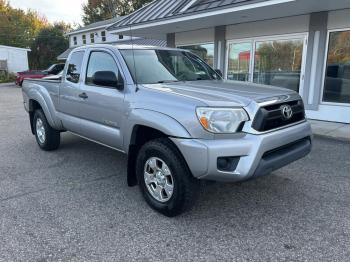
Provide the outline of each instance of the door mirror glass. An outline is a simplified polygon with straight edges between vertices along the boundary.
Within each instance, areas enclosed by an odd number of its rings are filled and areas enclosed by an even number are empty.
[[[122,85],[119,82],[117,77],[115,73],[111,71],[97,71],[93,74],[92,78],[92,82],[94,85],[110,87],[114,87],[118,89],[122,89]]]

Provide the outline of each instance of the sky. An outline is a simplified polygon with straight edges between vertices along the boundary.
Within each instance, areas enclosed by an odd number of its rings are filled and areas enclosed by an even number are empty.
[[[81,7],[83,3],[87,2],[87,0],[10,0],[10,5],[16,8],[20,8],[25,10],[30,9],[38,11],[40,14],[45,15],[50,22],[62,21],[73,24],[76,23],[82,24],[81,18],[82,14],[82,9]]]

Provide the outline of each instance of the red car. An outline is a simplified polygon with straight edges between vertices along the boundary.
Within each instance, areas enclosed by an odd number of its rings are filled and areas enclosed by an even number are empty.
[[[49,75],[55,75],[62,71],[64,67],[65,64],[52,64],[48,69],[44,70],[31,70],[20,72],[17,73],[16,81],[16,85],[22,86],[23,81],[25,78],[40,79]]]

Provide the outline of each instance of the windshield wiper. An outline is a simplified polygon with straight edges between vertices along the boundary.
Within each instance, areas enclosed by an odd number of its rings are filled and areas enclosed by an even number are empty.
[[[167,83],[180,82],[177,80],[161,80],[156,83]]]

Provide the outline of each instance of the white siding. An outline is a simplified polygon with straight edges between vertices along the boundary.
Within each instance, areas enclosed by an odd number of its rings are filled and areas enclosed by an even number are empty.
[[[28,50],[24,49],[9,47],[4,46],[0,46],[0,60],[7,60],[8,71],[12,73],[16,73],[22,71],[28,70],[29,69],[28,62]]]
[[[125,37],[121,40],[119,39],[119,35],[112,34],[105,30],[101,29],[94,29],[96,30],[92,30],[84,32],[71,35],[70,36],[70,47],[79,46],[83,45],[82,35],[86,35],[86,44],[91,44],[90,35],[91,33],[95,33],[94,34],[95,43],[107,43],[120,41],[127,40],[131,37],[123,36]],[[104,31],[106,32],[106,42],[102,42],[102,39],[101,32]],[[74,45],[74,37],[77,37],[77,45]]]
[[[302,33],[308,31],[309,23],[309,15],[304,15],[298,16],[284,18],[253,22],[227,26],[226,33],[226,39],[229,40],[248,38],[264,36],[280,35],[285,34]]]
[[[215,32],[214,28],[206,28],[208,29],[203,29],[192,31],[183,32],[177,33],[175,35],[175,44],[178,45],[186,45],[197,44],[210,43],[214,42],[214,32]]]
[[[350,9],[347,9],[343,10],[333,11],[329,12],[328,25],[328,29],[335,29],[350,28]]]

